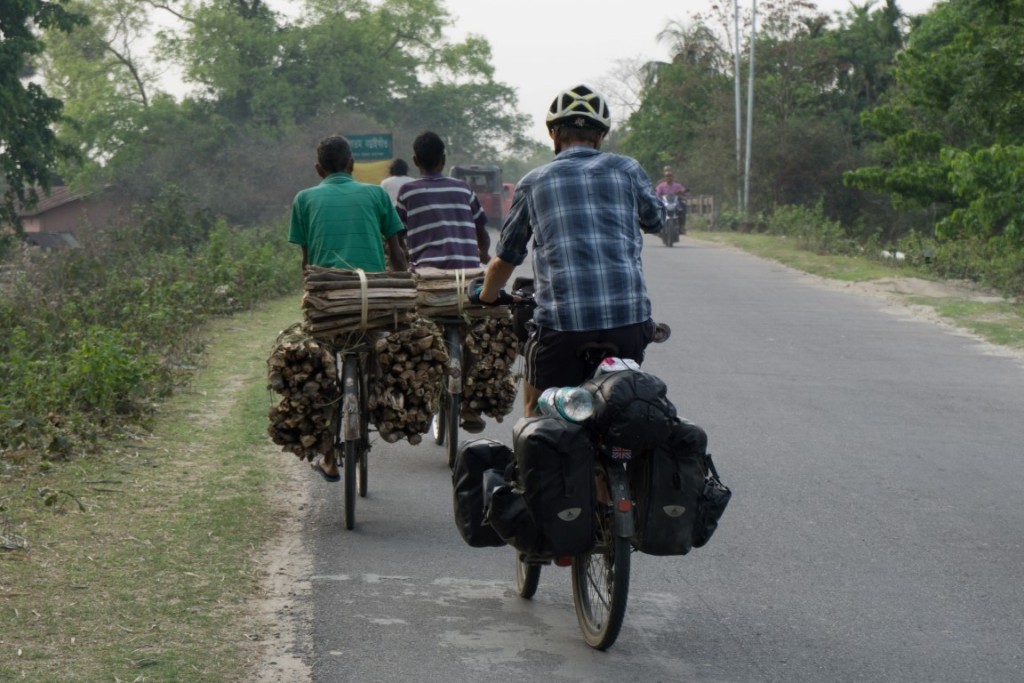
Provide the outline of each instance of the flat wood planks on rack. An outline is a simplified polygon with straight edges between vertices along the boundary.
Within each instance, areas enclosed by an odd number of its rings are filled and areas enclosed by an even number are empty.
[[[415,309],[417,297],[416,281],[411,273],[405,272],[370,273],[314,266],[307,266],[304,275],[304,292],[302,302],[304,318],[302,328],[305,333],[318,340],[332,341],[340,336],[372,329],[396,328],[408,324]]]
[[[420,316],[434,319],[460,317],[508,317],[508,306],[488,306],[469,303],[466,293],[466,288],[471,279],[484,276],[484,269],[447,270],[429,267],[418,267],[415,272],[417,295],[416,309]]]

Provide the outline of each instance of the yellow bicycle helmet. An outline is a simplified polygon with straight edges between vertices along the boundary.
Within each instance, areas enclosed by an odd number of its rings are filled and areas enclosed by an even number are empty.
[[[595,127],[605,132],[610,130],[611,120],[610,113],[604,96],[583,85],[578,85],[559,94],[552,103],[546,117],[546,125],[550,129],[559,125],[570,125],[581,128],[586,127]]]

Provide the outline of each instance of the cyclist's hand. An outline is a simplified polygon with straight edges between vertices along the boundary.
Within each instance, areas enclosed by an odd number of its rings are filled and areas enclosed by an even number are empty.
[[[472,279],[467,287],[467,297],[470,303],[476,305],[494,306],[507,305],[515,302],[515,297],[504,290],[500,290],[497,298],[491,302],[485,302],[480,299],[480,293],[483,287],[484,277],[478,277]]]

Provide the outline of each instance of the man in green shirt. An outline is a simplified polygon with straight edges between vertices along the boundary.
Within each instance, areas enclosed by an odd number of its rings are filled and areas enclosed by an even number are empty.
[[[323,180],[317,185],[299,192],[293,202],[289,235],[289,242],[302,247],[302,264],[381,273],[386,269],[383,241],[387,243],[393,271],[408,271],[407,260],[401,248],[398,235],[404,228],[386,191],[379,186],[358,182],[352,176],[354,162],[348,140],[336,134],[323,139],[318,145],[316,171]]]
[[[382,187],[358,182],[352,176],[354,163],[349,143],[343,136],[335,135],[324,139],[318,144],[316,170],[322,181],[316,186],[300,191],[293,202],[288,242],[301,246],[303,268],[312,265],[352,270],[361,269],[367,272],[383,272],[386,268],[383,241],[387,243],[393,271],[407,271],[408,264],[399,240],[399,234],[404,228],[388,194]],[[326,481],[335,482],[341,479],[333,454],[329,453],[315,458],[311,465]]]

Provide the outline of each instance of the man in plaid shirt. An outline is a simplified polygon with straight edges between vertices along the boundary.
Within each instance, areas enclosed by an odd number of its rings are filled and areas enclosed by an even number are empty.
[[[525,350],[524,414],[536,414],[536,400],[545,388],[577,385],[586,379],[590,368],[575,354],[579,345],[590,341],[616,344],[620,357],[642,362],[645,347],[653,340],[655,329],[641,265],[642,232],[659,233],[662,228],[662,206],[646,173],[635,159],[599,151],[611,124],[605,98],[582,84],[560,94],[551,105],[546,121],[557,158],[525,175],[517,185],[510,211],[502,228],[495,257],[490,261],[479,297],[483,303],[493,303],[517,266],[525,261],[528,245],[533,247],[536,307]]]

